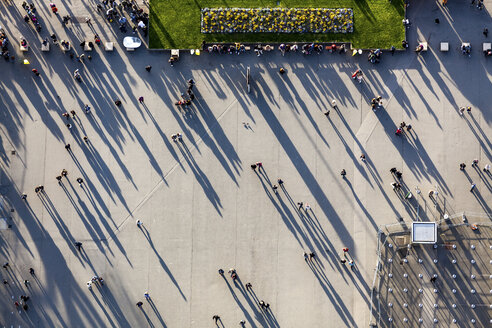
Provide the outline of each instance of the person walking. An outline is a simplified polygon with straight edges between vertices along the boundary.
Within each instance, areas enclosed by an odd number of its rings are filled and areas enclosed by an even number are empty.
[[[474,183],[471,184],[470,192],[473,192],[476,186],[476,184]]]
[[[25,193],[23,193],[21,197],[21,199],[26,200],[27,198],[27,194]]]
[[[147,301],[150,301],[150,296],[148,292],[146,292],[145,291],[144,296]]]
[[[478,161],[479,163],[478,159],[474,159],[472,162],[472,166],[476,166],[474,167],[478,166]]]
[[[281,178],[278,178],[277,181],[280,187],[281,186],[282,187],[284,182],[283,181]]]
[[[91,107],[87,104],[85,104],[84,109],[84,110],[86,114],[90,114],[91,112]]]
[[[211,318],[214,320],[215,324],[217,324],[220,319],[220,316],[219,315],[215,315]]]
[[[256,164],[251,164],[251,168],[252,170],[256,170],[257,166]]]
[[[33,68],[32,71],[36,76],[40,76],[40,74],[37,69]]]
[[[346,253],[348,253],[349,249],[348,247],[344,247],[342,250],[345,256]]]
[[[277,188],[278,190],[278,186],[277,185],[273,185],[272,188],[275,194],[277,194],[278,193]]]
[[[138,100],[140,103],[140,104],[144,103],[144,97],[142,96],[141,95],[138,99]]]
[[[74,245],[80,253],[81,250],[82,244],[82,243],[83,242],[76,241],[75,243],[74,241]]]
[[[343,179],[345,179],[346,175],[346,170],[344,169],[342,169],[341,173],[340,173]]]
[[[466,164],[464,163],[460,163],[460,170],[462,170],[462,171],[466,168]]]
[[[483,34],[487,39],[488,35],[488,28],[485,27],[483,30]]]
[[[309,255],[309,260],[312,261],[314,260],[312,259],[314,259],[316,255],[312,252],[310,252]]]
[[[150,72],[152,68],[152,66],[151,65],[147,65],[146,67],[145,65],[145,70],[148,72]]]
[[[76,179],[77,183],[79,183],[79,186],[82,187],[83,182],[84,182],[82,178],[81,179],[80,177]]]
[[[60,183],[61,183],[62,177],[61,175],[57,176],[56,175],[56,180]]]
[[[73,119],[74,117],[74,120],[76,116],[76,112],[73,110],[70,111],[70,112],[72,116]]]
[[[83,139],[85,143],[88,143],[89,141],[88,137],[86,136],[84,136]]]
[[[35,275],[35,270],[33,268],[29,268],[29,272],[31,275]]]
[[[305,207],[305,212],[309,212],[307,211],[311,210],[311,206],[308,204],[306,204]]]
[[[143,223],[141,220],[137,219],[136,223],[138,228],[142,228],[140,227],[144,224]]]
[[[488,173],[489,172],[490,172],[491,165],[490,164],[486,164],[483,169],[483,171]]]
[[[63,177],[67,177],[68,173],[69,172],[65,169],[62,169],[61,174]]]
[[[144,303],[140,301],[136,303],[136,306],[139,308],[141,308],[143,304]]]
[[[66,150],[70,152],[71,151],[71,147],[70,144],[66,144],[65,147]]]
[[[69,123],[67,123],[66,126],[69,130],[72,129],[72,125]]]
[[[303,207],[303,202],[299,202],[297,203],[298,207],[298,210],[301,210]]]
[[[249,289],[248,290],[252,288],[252,285],[249,281],[248,283],[246,283],[245,287],[247,288],[245,289]]]
[[[360,158],[362,162],[365,162],[366,161],[366,157],[365,154],[361,154]]]

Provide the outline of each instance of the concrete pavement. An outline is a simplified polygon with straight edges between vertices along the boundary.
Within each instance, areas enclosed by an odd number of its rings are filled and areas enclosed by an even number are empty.
[[[26,55],[32,65],[14,63],[2,62],[0,83],[1,113],[1,194],[4,200],[3,213],[13,228],[1,232],[0,261],[11,263],[11,271],[2,271],[2,278],[10,281],[1,294],[0,326],[51,327],[215,326],[211,316],[218,314],[224,327],[236,327],[241,319],[253,327],[361,327],[369,324],[369,297],[376,260],[376,232],[379,225],[397,222],[401,216],[406,221],[439,219],[443,213],[471,212],[490,213],[491,177],[480,169],[491,160],[490,63],[479,51],[483,23],[490,19],[487,11],[480,12],[466,4],[450,3],[443,9],[435,3],[421,2],[409,6],[411,47],[424,36],[430,39],[431,50],[419,56],[411,51],[392,55],[385,53],[380,64],[372,66],[365,58],[334,54],[311,55],[269,53],[257,58],[254,54],[183,56],[174,68],[167,65],[168,53],[146,51],[126,52],[118,46],[112,54],[96,49],[92,60],[78,63],[56,49],[41,54],[36,31],[29,31],[21,19],[22,7],[0,6],[1,24],[13,40],[21,33],[34,45]],[[63,31],[46,4],[37,4],[45,26],[42,38],[54,31],[76,44],[94,34],[87,25],[76,22]],[[405,189],[421,188],[424,197],[407,202],[398,197],[391,188],[390,167],[402,170]],[[174,105],[189,78],[196,79],[196,99],[190,112],[184,113]],[[93,15],[94,27],[103,40],[120,40],[123,35]],[[358,269],[353,272],[338,262],[342,247],[348,247]],[[10,296],[17,299],[23,292],[31,295],[29,312],[17,312]],[[82,19],[92,7],[83,3],[58,7]],[[471,17],[462,24],[433,24],[435,14],[460,21],[462,12]],[[464,57],[457,49],[460,39],[472,41],[472,58]],[[78,115],[71,131],[66,128],[62,112],[74,109]],[[398,137],[393,132],[402,120],[414,127],[409,135]],[[95,274],[103,277],[106,285],[88,290],[85,283]],[[382,95],[384,108],[373,113],[368,102],[374,95]],[[438,208],[430,203],[425,193],[437,187],[440,195]],[[362,85],[349,77],[358,66],[366,73]],[[453,42],[449,54],[437,51],[440,38]],[[252,92],[246,93],[245,68],[252,67]],[[280,176],[286,183],[276,196],[271,187]],[[77,67],[82,71],[83,83],[74,82],[71,74]],[[60,186],[55,178],[64,167],[69,173]],[[237,270],[239,279],[235,284],[226,273],[231,267]],[[317,253],[314,263],[304,261],[303,251]],[[471,114],[458,115],[458,106],[473,106]],[[339,109],[326,117],[332,99],[337,99]],[[174,143],[169,136],[177,132],[183,133],[183,143]],[[249,164],[262,161],[264,170],[253,172]],[[33,187],[44,184],[46,193],[38,198]],[[258,308],[259,299],[270,303],[269,313]],[[297,211],[297,202],[311,205],[312,211]],[[85,115],[82,109],[84,104],[91,104],[93,115]],[[473,158],[479,158],[479,171],[470,167]],[[457,168],[460,162],[467,162],[466,175]],[[82,253],[72,245],[75,240],[83,242]],[[475,193],[469,193],[470,182],[478,184]],[[29,70],[35,67],[42,73],[37,78]],[[34,267],[37,277],[29,277],[28,268]],[[86,181],[81,188],[75,180],[78,176]],[[280,76],[277,68],[284,67],[288,73]],[[341,169],[348,171],[346,179],[340,178]],[[26,202],[19,197],[24,191],[29,195]],[[252,292],[245,289],[247,281],[253,284]],[[115,107],[114,99],[121,99],[122,107]],[[143,68],[150,63],[154,69],[149,73]],[[144,105],[138,104],[138,96],[145,96]],[[144,223],[141,229],[134,223],[138,218]],[[134,305],[141,299],[144,303],[141,310]],[[368,160],[364,163],[358,158],[363,152]],[[217,272],[220,267],[226,272],[224,279]],[[153,302],[143,300],[147,290]],[[32,282],[26,292],[24,278]],[[63,148],[70,142],[72,154]]]

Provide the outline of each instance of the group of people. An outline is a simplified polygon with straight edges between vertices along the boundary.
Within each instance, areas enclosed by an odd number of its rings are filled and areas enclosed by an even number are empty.
[[[250,50],[250,47],[240,43],[230,44],[220,44],[206,45],[204,40],[202,43],[202,50],[209,53],[230,54],[240,54]],[[325,47],[321,44],[309,43],[301,45],[301,50],[302,54],[307,55],[314,53],[321,54],[325,49],[331,53],[339,52],[340,54],[346,52],[346,48],[344,44],[337,46],[335,43]],[[296,52],[300,49],[298,44],[285,44],[283,43],[279,45],[278,50],[284,55],[289,52]],[[258,57],[262,55],[264,50],[268,52],[275,49],[270,45],[255,44],[252,49]]]
[[[193,92],[193,88],[196,82],[192,79],[187,80],[188,86],[186,93],[181,93],[181,98],[174,104],[177,106],[184,106],[185,108],[189,108],[188,107],[195,98],[195,96]]]
[[[28,4],[25,0],[22,4],[22,7],[26,10],[27,14],[24,17],[24,21],[27,23],[32,22],[36,30],[39,32],[41,31],[41,26],[37,17],[35,13],[36,9],[34,3]]]
[[[10,58],[10,53],[8,47],[10,42],[4,30],[0,28],[0,42],[1,54],[4,58],[4,59],[8,61]]]
[[[23,294],[19,297],[20,301],[15,300],[14,295],[10,297],[14,300],[14,304],[16,308],[20,308],[20,307],[26,311],[28,310],[28,308],[27,301],[31,298],[28,296]],[[7,262],[2,265],[2,267],[7,271],[9,271],[11,267],[9,263]],[[3,284],[7,286],[9,285],[9,283],[7,279],[3,279]],[[30,283],[29,280],[24,280],[24,284],[27,288]],[[33,268],[29,268],[29,270],[30,274],[34,276],[34,270]]]
[[[380,49],[375,49],[377,50],[370,50],[369,54],[368,55],[368,61],[369,61],[373,64],[379,63],[380,61],[381,56],[382,52]]]
[[[411,124],[408,124],[408,126],[405,122],[401,122],[399,126],[396,130],[395,133],[397,136],[401,136],[404,131],[405,127],[406,129],[409,133],[412,128]]]
[[[146,37],[148,32],[148,27],[149,15],[145,13],[143,9],[132,3],[130,1],[124,0],[119,4],[115,1],[104,0],[96,6],[99,12],[105,10],[106,18],[110,24],[115,20],[119,21],[118,22],[120,31],[123,33],[127,33],[127,25],[128,21],[126,17],[118,12],[118,9],[122,10],[126,10],[129,14],[130,20],[133,23],[132,28],[134,35],[139,27]]]
[[[96,284],[98,283],[102,286],[104,285],[104,281],[102,277],[97,276],[93,276],[90,281],[87,282],[87,287],[90,291],[92,288],[92,284]]]

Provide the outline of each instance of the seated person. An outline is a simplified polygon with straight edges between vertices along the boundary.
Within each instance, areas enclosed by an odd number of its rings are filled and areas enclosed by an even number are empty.
[[[99,37],[97,33],[96,35],[95,33],[94,38],[95,43],[99,45],[101,43],[101,39]]]
[[[490,48],[489,50],[485,50],[484,52],[485,56],[492,56],[492,51]]]
[[[419,53],[420,52],[424,49],[424,48],[423,44],[420,44],[416,47],[415,51]]]
[[[49,41],[48,42],[48,38],[45,38],[43,42],[42,43],[43,46],[46,46],[47,45]]]
[[[20,43],[22,47],[26,47],[27,45],[27,41],[25,39],[21,39],[21,42]]]

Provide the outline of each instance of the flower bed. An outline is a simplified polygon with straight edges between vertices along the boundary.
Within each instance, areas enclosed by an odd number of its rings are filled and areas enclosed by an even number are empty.
[[[204,33],[348,33],[353,32],[353,10],[349,8],[328,9],[326,8],[203,8],[201,11],[201,32]]]

